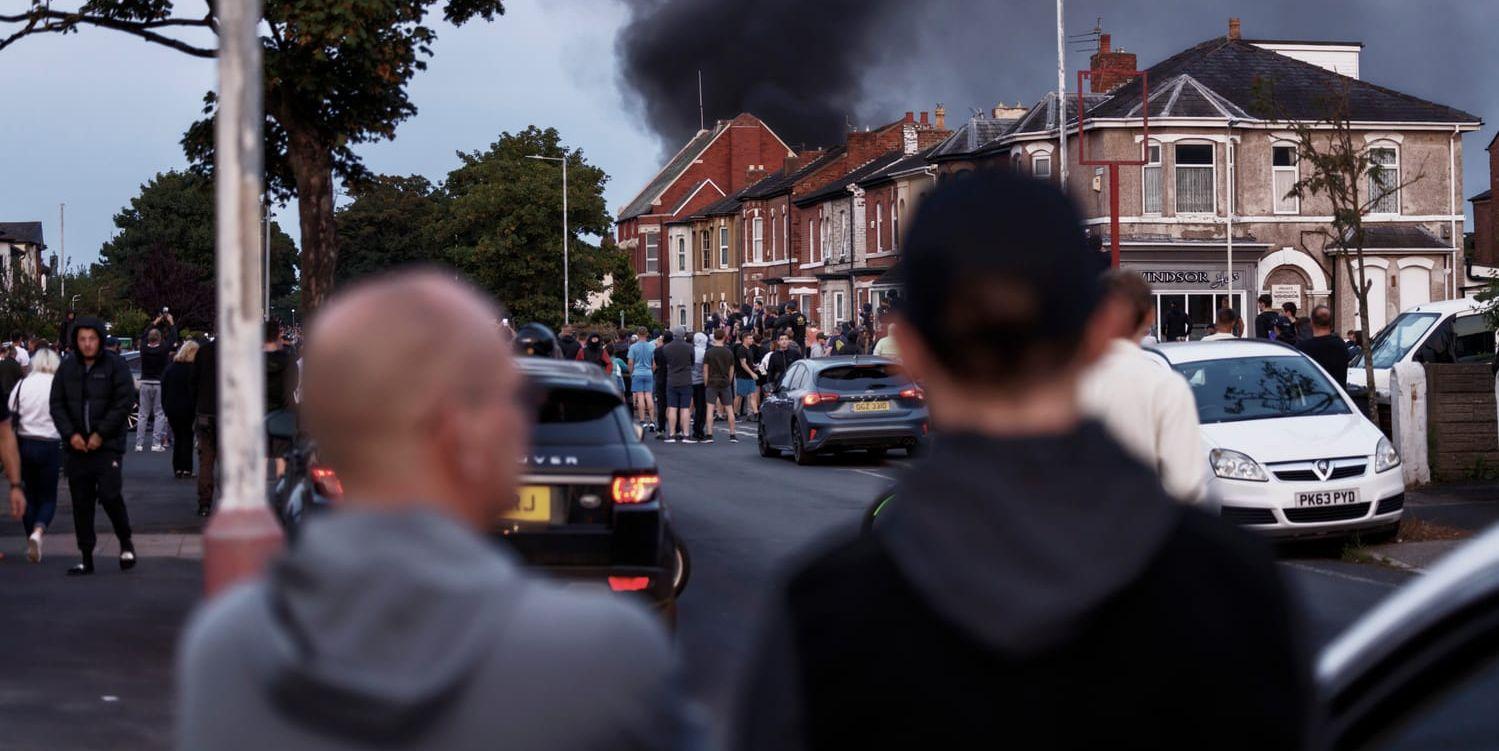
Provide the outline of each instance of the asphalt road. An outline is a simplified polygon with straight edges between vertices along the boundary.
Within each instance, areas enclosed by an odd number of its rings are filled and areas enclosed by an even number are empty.
[[[765,596],[798,558],[827,536],[856,533],[867,504],[904,472],[920,468],[919,460],[896,459],[877,462],[855,454],[803,468],[786,459],[763,459],[756,452],[751,426],[743,428],[739,445],[728,444],[722,427],[714,445],[653,444],[676,525],[690,547],[693,560],[693,577],[680,602],[678,632],[689,691],[723,718],[731,715],[738,677],[756,633]],[[1302,602],[1304,628],[1311,643],[1320,647],[1413,575],[1393,568],[1341,561],[1337,544],[1286,547],[1276,551],[1289,586]]]

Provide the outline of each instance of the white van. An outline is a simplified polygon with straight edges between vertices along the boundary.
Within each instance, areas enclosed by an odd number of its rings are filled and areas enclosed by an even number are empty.
[[[1472,298],[1463,298],[1418,305],[1404,311],[1374,336],[1372,346],[1374,374],[1377,397],[1380,402],[1388,402],[1390,373],[1394,364],[1400,362],[1463,363],[1487,363],[1493,360],[1495,353],[1495,329],[1484,314],[1488,304]],[[1350,363],[1346,383],[1362,389],[1367,383],[1362,355],[1355,355]]]

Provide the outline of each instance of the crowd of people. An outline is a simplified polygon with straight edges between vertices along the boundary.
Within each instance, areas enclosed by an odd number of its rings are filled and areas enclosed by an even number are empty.
[[[714,443],[713,424],[719,420],[727,424],[730,443],[738,443],[735,425],[758,420],[759,404],[789,366],[799,359],[854,355],[897,356],[897,351],[887,323],[884,336],[876,335],[873,306],[865,306],[862,323],[842,322],[832,334],[814,329],[796,301],[774,306],[755,299],[724,315],[710,314],[701,331],[691,332],[685,327],[588,332],[580,342],[576,328],[564,325],[558,340],[561,358],[596,363],[612,376],[630,402],[638,426],[665,443]]]
[[[68,570],[70,576],[94,573],[95,511],[102,506],[119,541],[121,569],[132,569],[136,561],[121,469],[129,443],[130,417],[136,418],[134,451],[144,452],[148,439],[151,452],[172,452],[172,472],[179,481],[197,477],[197,514],[208,516],[215,494],[217,439],[215,428],[217,407],[214,345],[208,336],[182,340],[173,315],[165,308],[139,334],[138,375],[125,359],[120,342],[99,319],[70,312],[59,328],[58,342],[14,331],[0,351],[0,462],[11,482],[10,513],[25,526],[28,561],[41,561],[44,537],[55,516],[60,475],[67,478],[72,501],[74,533],[82,561]],[[266,397],[268,418],[293,410],[298,373],[296,351],[301,333],[272,319],[265,326]],[[268,452],[279,468],[286,444],[271,439]],[[194,468],[194,447],[199,465]]]

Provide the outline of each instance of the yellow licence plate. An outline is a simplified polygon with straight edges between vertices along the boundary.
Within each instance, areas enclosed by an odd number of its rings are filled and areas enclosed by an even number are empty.
[[[501,518],[508,521],[533,522],[549,522],[551,517],[551,506],[552,488],[548,486],[522,486],[517,492],[517,504],[514,509],[501,514]]]
[[[853,412],[884,412],[892,410],[892,403],[889,401],[877,401],[873,402],[860,402],[853,405]]]

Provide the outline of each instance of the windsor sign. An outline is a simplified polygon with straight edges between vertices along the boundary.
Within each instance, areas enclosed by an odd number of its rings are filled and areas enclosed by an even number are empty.
[[[1222,271],[1190,270],[1144,270],[1139,272],[1144,280],[1150,285],[1169,284],[1196,285],[1204,286],[1210,289],[1220,289],[1228,286],[1228,274]],[[1242,272],[1234,271],[1232,280],[1237,288],[1243,276]]]

